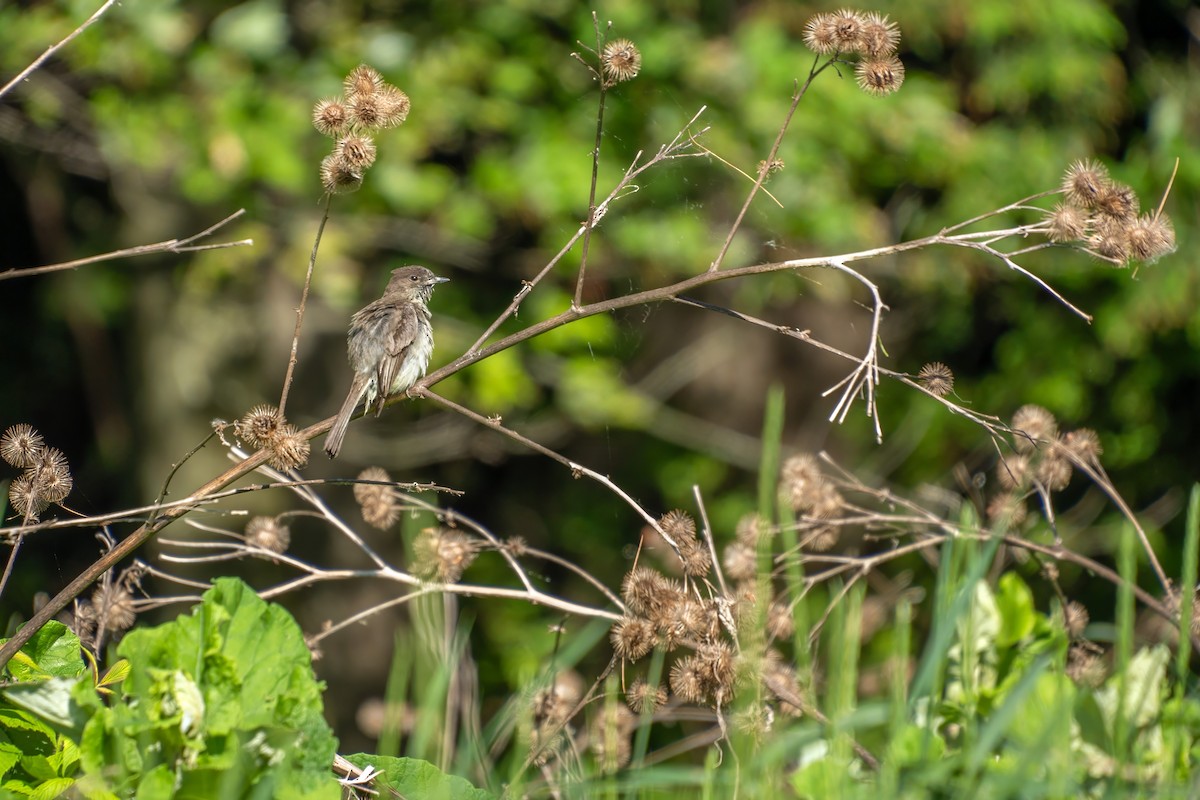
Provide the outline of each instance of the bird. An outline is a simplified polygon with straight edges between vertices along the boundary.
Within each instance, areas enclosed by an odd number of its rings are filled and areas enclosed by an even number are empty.
[[[438,276],[424,266],[411,265],[394,269],[383,295],[353,315],[347,337],[348,359],[354,375],[349,391],[326,438],[325,451],[330,458],[336,458],[341,448],[349,422],[360,402],[364,400],[364,410],[369,410],[373,402],[377,403],[377,415],[381,412],[388,396],[407,391],[425,374],[434,347],[431,315],[428,304],[435,286],[450,279]]]

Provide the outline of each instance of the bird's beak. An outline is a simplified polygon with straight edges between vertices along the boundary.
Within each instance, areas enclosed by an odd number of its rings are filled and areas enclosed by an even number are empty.
[[[444,277],[434,276],[429,283],[430,285],[434,285],[447,282],[451,279]]]

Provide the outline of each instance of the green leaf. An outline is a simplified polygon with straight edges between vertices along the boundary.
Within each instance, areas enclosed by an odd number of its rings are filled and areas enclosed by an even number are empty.
[[[85,771],[103,774],[112,790],[125,794],[144,784],[147,792],[159,791],[161,770],[173,776],[172,790],[180,797],[242,797],[253,788],[255,795],[317,800],[338,798],[339,788],[328,769],[337,744],[323,716],[320,683],[313,677],[310,655],[297,624],[283,608],[262,601],[248,585],[234,579],[220,579],[191,614],[161,626],[132,630],[118,646],[118,654],[132,665],[111,708],[100,708],[81,737]]]
[[[22,735],[32,734],[52,742],[56,735],[55,731],[47,724],[36,716],[20,709],[0,708],[0,727],[15,741]]]
[[[494,795],[474,786],[463,778],[442,773],[435,765],[420,759],[379,756],[361,753],[347,756],[347,760],[359,767],[371,766],[380,771],[380,776],[376,780],[377,788],[385,787],[405,797],[418,797],[424,800],[490,800]],[[388,792],[381,792],[382,797]]]
[[[136,797],[140,800],[171,800],[175,795],[175,774],[165,765],[160,765],[145,774],[137,786]]]
[[[67,777],[53,777],[38,785],[29,796],[31,800],[53,800],[61,795],[75,784],[75,779]]]
[[[21,652],[28,657],[32,664],[22,659],[14,659],[9,662],[8,670],[18,681],[41,680],[51,677],[75,678],[87,669],[80,652],[80,643],[77,636],[62,623],[52,620],[44,626],[21,648]]]
[[[1018,574],[1009,571],[1000,578],[995,596],[996,606],[1000,616],[1000,628],[997,638],[997,645],[1001,647],[1012,646],[1032,633],[1037,616],[1031,591]]]
[[[119,683],[125,680],[128,676],[131,670],[131,663],[126,659],[121,659],[109,667],[98,683],[98,687],[108,687]]]
[[[86,679],[78,678],[72,679],[55,677],[45,681],[15,685],[3,691],[3,696],[15,705],[32,712],[40,718],[65,728],[76,728],[82,730],[79,711],[73,700],[72,694],[75,686]]]
[[[1160,711],[1165,684],[1166,668],[1170,660],[1170,652],[1164,644],[1140,650],[1132,657],[1124,676],[1114,675],[1094,696],[1104,717],[1108,730],[1112,732],[1119,711],[1127,723],[1136,728],[1144,727],[1154,721]],[[1122,686],[1124,690],[1123,703],[1121,696]]]

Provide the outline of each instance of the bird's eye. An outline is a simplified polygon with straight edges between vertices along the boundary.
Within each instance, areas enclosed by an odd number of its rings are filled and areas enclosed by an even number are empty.
[[[417,281],[418,280],[418,276],[414,274],[415,275],[412,275],[410,279],[413,281]]]

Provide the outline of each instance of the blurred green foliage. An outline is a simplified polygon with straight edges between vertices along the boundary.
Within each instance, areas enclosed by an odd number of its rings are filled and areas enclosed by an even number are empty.
[[[307,258],[320,216],[317,167],[330,144],[308,124],[313,101],[339,93],[342,75],[365,60],[413,99],[407,123],[379,137],[379,158],[359,193],[335,199],[315,275],[289,418],[304,425],[333,413],[350,376],[343,357],[345,322],[399,263],[422,261],[454,279],[434,298],[438,365],[462,352],[585,219],[597,100],[590,74],[571,55],[595,44],[590,7],[570,2],[220,1],[125,0],[0,103],[0,191],[7,245],[0,269],[51,262],[194,233],[243,206],[249,214],[216,239],[254,237],[255,248],[121,262],[0,285],[1,426],[27,420],[67,446],[86,513],[140,504],[155,496],[168,469],[220,419],[278,397]],[[890,367],[914,373],[928,360],[953,366],[959,399],[1003,419],[1029,401],[1051,409],[1065,428],[1096,428],[1113,481],[1151,523],[1174,529],[1180,487],[1200,477],[1195,386],[1200,375],[1197,255],[1190,243],[1200,182],[1200,107],[1182,0],[1142,3],[912,0],[886,9],[900,23],[907,78],[899,94],[880,100],[858,91],[849,72],[823,74],[803,100],[779,154],[786,166],[755,204],[725,263],[860,250],[927,234],[1056,185],[1072,159],[1099,156],[1153,208],[1181,159],[1167,211],[1175,219],[1180,251],[1133,274],[1064,250],[1040,251],[1021,262],[1095,317],[1089,326],[1005,266],[961,250],[927,250],[866,265],[891,308],[883,332]],[[957,491],[950,470],[987,473],[995,452],[980,431],[910,391],[882,386],[883,447],[860,414],[834,430],[823,392],[846,368],[780,337],[696,310],[665,306],[585,320],[476,365],[438,389],[611,477],[651,509],[690,508],[698,484],[720,537],[755,505],[753,474],[766,387],[779,381],[788,397],[785,449],[828,448],[866,478],[913,486],[932,481]],[[640,45],[642,74],[609,93],[600,163],[601,197],[639,153],[653,153],[703,106],[704,146],[749,174],[768,152],[795,86],[814,62],[799,36],[817,6],[780,1],[647,4],[620,0],[595,7],[601,22]],[[581,560],[612,586],[626,566],[641,523],[611,495],[458,419],[410,403],[352,428],[344,463],[313,462],[312,476],[352,476],[363,463],[382,463],[399,479],[432,480],[467,491],[456,504],[492,528]],[[696,157],[660,165],[608,213],[592,242],[587,295],[592,300],[665,283],[707,268],[751,183],[716,159]],[[777,275],[709,288],[705,297],[852,349],[862,346],[865,294],[836,275]],[[0,5],[0,75],[11,76],[95,10],[92,0]],[[576,246],[502,332],[566,309],[580,253]],[[1106,553],[1114,540],[1086,504],[1059,519],[1069,544]],[[12,592],[41,590],[62,580],[48,545],[30,559]],[[224,455],[210,447],[175,477],[180,493],[225,466]],[[505,630],[484,628],[483,656],[504,665]],[[331,564],[339,553],[314,532],[305,555]],[[314,626],[329,612],[315,599],[298,601]],[[535,616],[511,609],[512,626],[533,631]],[[387,660],[366,667],[362,685],[378,684]],[[1157,540],[1170,564],[1171,535]],[[285,497],[253,501],[281,510]]]

